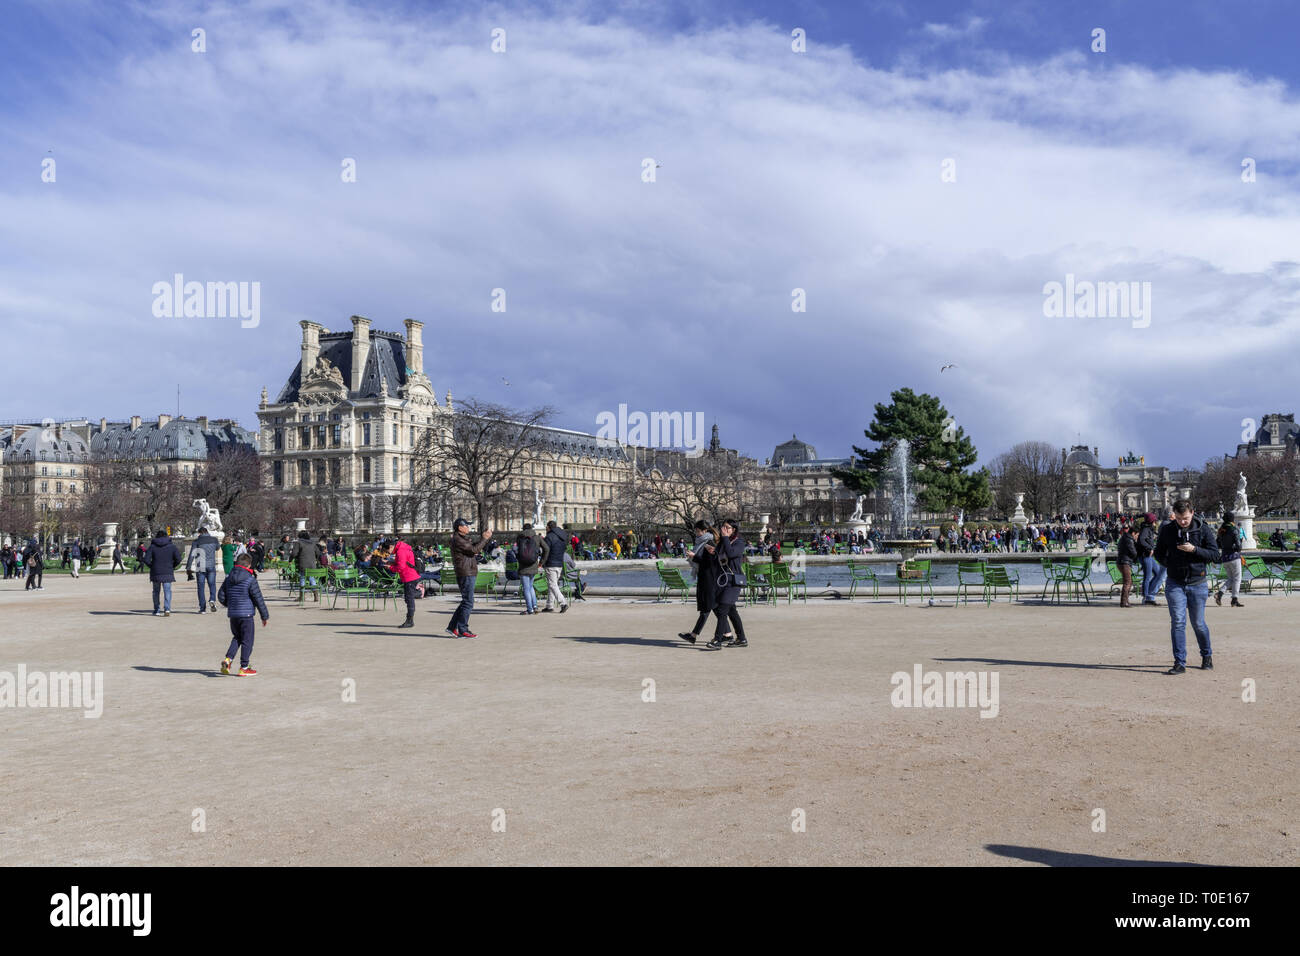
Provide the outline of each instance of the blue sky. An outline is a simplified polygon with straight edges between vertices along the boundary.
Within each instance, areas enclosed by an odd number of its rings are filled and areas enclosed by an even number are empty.
[[[302,318],[340,331],[354,312],[393,332],[407,316],[425,321],[425,367],[438,392],[559,408],[559,425],[591,431],[604,409],[703,411],[729,444],[761,458],[795,431],[826,455],[845,454],[888,392],[904,385],[938,394],[987,459],[1022,439],[1100,445],[1104,462],[1130,449],[1175,468],[1235,449],[1246,418],[1295,409],[1289,362],[1297,335],[1300,120],[1294,47],[1300,7],[1282,3],[893,3],[357,4],[309,3],[8,3],[0,54],[0,326],[12,344],[0,419],[173,413],[178,382],[185,415],[235,416],[251,427],[261,386],[276,393],[296,361]],[[180,272],[193,281],[260,281],[262,321],[154,317],[151,286]],[[1151,322],[1044,316],[1043,286],[1066,279],[1152,284]],[[506,29],[507,52],[490,51],[492,28]],[[640,179],[645,157],[662,164],[652,184]],[[507,312],[490,311],[492,289],[506,289]],[[191,52],[192,28],[206,30],[207,52]],[[357,182],[341,182],[343,159],[357,160]],[[793,289],[806,290],[807,312],[790,311]],[[792,29],[806,30],[807,52],[791,51]],[[1095,27],[1106,30],[1106,52],[1089,50]],[[55,159],[56,181],[41,182],[42,159]],[[1257,180],[1241,180],[1249,156]]]

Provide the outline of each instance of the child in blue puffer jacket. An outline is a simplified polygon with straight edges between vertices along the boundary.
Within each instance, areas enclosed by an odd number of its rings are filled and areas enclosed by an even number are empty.
[[[250,667],[255,631],[253,620],[254,612],[259,612],[264,626],[268,623],[269,614],[259,587],[256,574],[248,565],[250,559],[246,552],[222,583],[218,593],[218,601],[228,609],[232,636],[232,640],[221,666],[221,674],[230,674],[234,656],[237,650],[241,653],[241,667],[238,676],[255,676],[258,672]]]

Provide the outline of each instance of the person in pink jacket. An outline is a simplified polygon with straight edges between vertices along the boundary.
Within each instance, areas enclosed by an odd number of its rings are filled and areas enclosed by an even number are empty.
[[[408,542],[399,538],[393,547],[393,562],[389,566],[389,570],[396,574],[403,585],[407,614],[405,622],[398,627],[404,628],[414,628],[415,599],[418,583],[421,578],[415,567],[413,550]]]

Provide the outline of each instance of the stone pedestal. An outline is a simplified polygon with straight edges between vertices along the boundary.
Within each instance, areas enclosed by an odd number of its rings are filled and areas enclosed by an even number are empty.
[[[858,535],[864,542],[870,529],[870,522],[863,520],[851,520],[846,523],[846,528],[850,533]]]
[[[296,530],[298,532],[307,531],[306,527],[308,518],[295,518]]]
[[[1016,493],[1016,506],[1015,511],[1010,520],[1013,525],[1019,529],[1023,529],[1029,524],[1029,518],[1025,513],[1023,507],[1023,493]]]
[[[103,522],[104,551],[111,565],[112,553],[113,549],[117,546],[116,537],[117,535],[118,523],[112,522]]]

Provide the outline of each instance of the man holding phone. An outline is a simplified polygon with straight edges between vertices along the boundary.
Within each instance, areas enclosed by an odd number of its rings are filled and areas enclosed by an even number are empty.
[[[1203,614],[1209,596],[1206,563],[1220,563],[1221,555],[1215,535],[1201,518],[1195,516],[1190,501],[1181,499],[1174,503],[1172,519],[1159,530],[1154,551],[1154,559],[1167,570],[1165,590],[1171,621],[1171,639],[1175,665],[1165,674],[1176,675],[1185,673],[1186,650],[1185,633],[1188,616],[1196,636],[1204,670],[1213,669],[1210,633]]]

